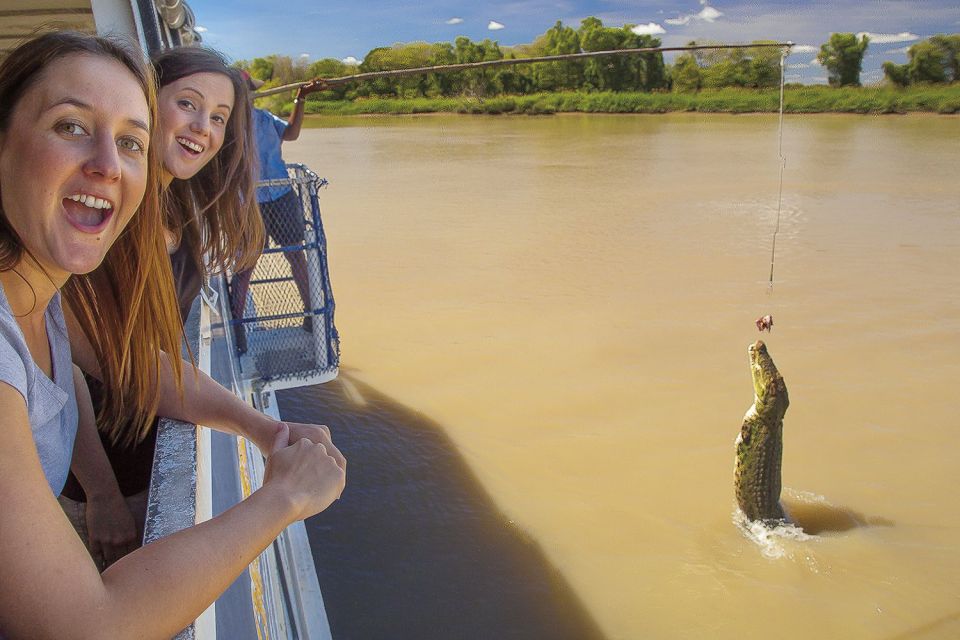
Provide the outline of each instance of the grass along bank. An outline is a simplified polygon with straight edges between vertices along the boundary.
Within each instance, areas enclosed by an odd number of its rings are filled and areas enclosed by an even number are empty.
[[[351,101],[307,101],[306,110],[308,114],[340,115],[444,113],[489,114],[545,114],[569,112],[600,113],[655,113],[678,112],[739,113],[777,112],[779,105],[779,89],[758,89],[727,88],[689,93],[663,93],[567,92],[496,96],[482,99],[469,97],[403,98],[370,98]],[[785,92],[785,111],[791,113],[848,113],[875,114],[925,112],[947,114],[960,113],[960,83],[947,85],[912,86],[907,88],[879,87],[856,87],[798,86],[788,87]],[[287,114],[292,106],[289,102],[286,106]]]

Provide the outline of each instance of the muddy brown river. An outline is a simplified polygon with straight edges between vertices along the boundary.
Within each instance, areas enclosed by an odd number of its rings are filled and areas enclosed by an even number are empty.
[[[768,283],[777,207],[777,118],[769,115],[744,116],[680,114],[663,116],[458,117],[454,116],[318,119],[284,152],[332,181],[321,195],[343,353],[341,376],[358,408],[375,392],[440,430],[498,510],[539,548],[605,637],[612,638],[944,638],[960,636],[960,463],[960,116],[787,116],[783,130],[784,186],[772,291]],[[763,337],[790,390],[791,405],[784,422],[783,501],[800,528],[750,533],[734,524],[733,443],[752,397],[746,346],[759,337],[753,320],[772,313],[776,326]]]

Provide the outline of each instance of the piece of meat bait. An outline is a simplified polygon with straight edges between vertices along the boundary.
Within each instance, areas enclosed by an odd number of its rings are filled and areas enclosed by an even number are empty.
[[[772,315],[764,315],[756,320],[755,323],[758,331],[765,331],[770,332],[773,326],[773,320]]]

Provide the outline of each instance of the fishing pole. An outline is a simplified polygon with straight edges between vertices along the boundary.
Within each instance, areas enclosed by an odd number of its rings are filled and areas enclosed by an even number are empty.
[[[254,94],[255,99],[295,90],[310,83],[322,83],[325,89],[356,82],[386,78],[393,78],[430,73],[446,73],[474,69],[522,64],[563,61],[621,55],[679,51],[690,51],[714,49],[729,49],[778,48],[788,51],[794,46],[792,41],[782,43],[730,44],[692,45],[673,47],[653,47],[599,51],[524,58],[509,58],[476,62],[371,72],[367,72],[335,78],[315,78],[311,80],[292,83],[268,89]]]

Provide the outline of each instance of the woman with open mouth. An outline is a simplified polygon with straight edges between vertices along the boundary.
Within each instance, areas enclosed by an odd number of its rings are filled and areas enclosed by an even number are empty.
[[[138,53],[110,40],[61,31],[43,35],[13,49],[0,64],[0,417],[0,638],[71,637],[169,637],[195,619],[289,523],[321,511],[340,495],[345,479],[344,466],[324,444],[302,440],[289,447],[290,430],[281,422],[257,440],[269,455],[263,487],[224,514],[138,550],[100,574],[55,499],[65,480],[75,446],[89,434],[78,433],[78,395],[83,393],[82,375],[74,368],[60,292],[99,357],[91,366],[120,401],[123,412],[103,412],[109,429],[125,423],[150,424],[156,411],[177,413],[193,406],[198,384],[180,362],[160,355],[178,350],[181,334],[165,245],[159,196],[160,160],[150,137],[157,121],[154,82]]]

